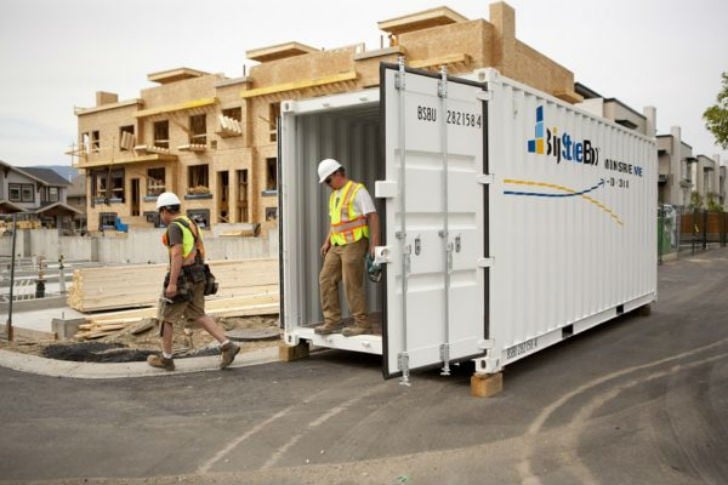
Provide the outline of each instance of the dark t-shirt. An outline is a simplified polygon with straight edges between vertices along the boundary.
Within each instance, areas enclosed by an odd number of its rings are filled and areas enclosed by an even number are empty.
[[[170,223],[167,230],[168,238],[168,243],[170,247],[174,246],[174,245],[183,243],[183,236],[182,229],[178,224],[174,223]]]

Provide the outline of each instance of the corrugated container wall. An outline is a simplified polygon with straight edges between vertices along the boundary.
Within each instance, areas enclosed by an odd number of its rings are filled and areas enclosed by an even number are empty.
[[[618,314],[650,302],[656,297],[656,234],[657,170],[655,141],[543,95],[491,72],[489,78],[489,168],[494,177],[491,201],[491,252],[494,258],[491,287],[491,337],[503,358],[498,367],[561,339],[565,333],[577,333]]]

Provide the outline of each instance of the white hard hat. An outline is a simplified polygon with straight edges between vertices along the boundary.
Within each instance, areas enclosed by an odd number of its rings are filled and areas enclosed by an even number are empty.
[[[342,166],[337,160],[328,158],[323,160],[319,163],[318,168],[319,183],[323,183],[329,176],[341,168]]]
[[[158,196],[156,204],[157,211],[163,207],[178,205],[181,205],[181,202],[177,195],[172,192],[164,192]]]

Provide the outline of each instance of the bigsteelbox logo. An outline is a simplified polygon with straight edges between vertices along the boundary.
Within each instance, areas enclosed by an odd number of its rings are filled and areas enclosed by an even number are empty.
[[[528,152],[555,157],[558,164],[563,159],[564,160],[596,166],[598,164],[599,152],[598,148],[592,146],[591,141],[587,139],[579,141],[573,140],[569,133],[565,132],[560,135],[557,127],[546,128],[544,120],[544,113],[543,106],[537,106],[536,113],[535,138],[528,140]]]

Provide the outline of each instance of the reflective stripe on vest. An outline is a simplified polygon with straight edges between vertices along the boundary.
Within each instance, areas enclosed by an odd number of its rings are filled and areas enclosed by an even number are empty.
[[[364,237],[369,237],[369,230],[365,215],[355,216],[354,207],[354,201],[356,194],[364,185],[349,180],[339,192],[341,196],[337,198],[334,191],[331,193],[329,203],[329,212],[331,224],[331,243],[337,245],[345,245],[358,241]]]
[[[186,261],[195,248],[200,252],[200,256],[204,259],[204,248],[201,242],[202,237],[196,225],[185,216],[180,216],[171,222],[175,224],[181,229],[183,237],[182,246],[183,265],[190,264],[195,261]],[[168,231],[165,231],[162,237],[162,241],[165,246],[169,247]],[[195,244],[196,240],[195,235],[192,231],[191,227],[195,227],[200,241],[197,245]],[[179,219],[183,220],[188,224],[189,228],[184,225]]]

